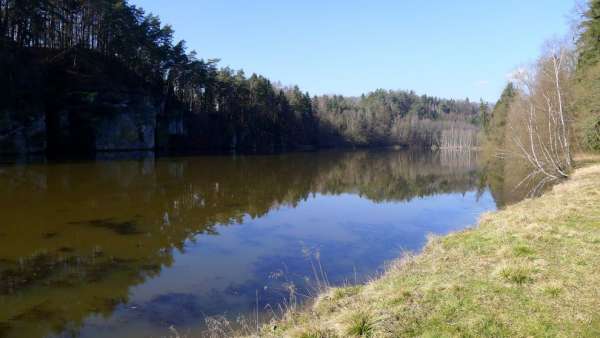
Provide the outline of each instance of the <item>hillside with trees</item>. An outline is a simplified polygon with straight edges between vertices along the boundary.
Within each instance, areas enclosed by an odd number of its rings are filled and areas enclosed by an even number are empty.
[[[20,153],[45,152],[50,155],[89,154],[100,151],[144,149],[269,151],[290,149],[344,146],[377,146],[386,145],[450,147],[474,146],[481,119],[479,105],[465,100],[446,100],[405,91],[375,91],[359,98],[336,96],[313,97],[296,86],[288,87],[279,86],[262,76],[219,67],[218,60],[205,60],[187,49],[184,41],[175,42],[172,26],[162,24],[159,18],[123,0],[1,0],[0,5],[0,99],[0,153]]]
[[[345,142],[352,144],[366,145],[370,144],[381,145],[389,144],[431,146],[460,147],[461,145],[453,142],[459,139],[459,133],[468,140],[468,144],[463,144],[464,147],[476,146],[477,142],[477,133],[479,129],[480,113],[485,115],[486,111],[480,112],[478,104],[472,103],[467,100],[454,100],[442,99],[425,95],[420,96],[411,91],[388,91],[380,89],[358,98],[350,98],[337,95],[316,97],[313,101],[320,123],[336,133],[335,135],[322,135],[322,139],[325,144],[340,142],[335,138],[341,136]]]

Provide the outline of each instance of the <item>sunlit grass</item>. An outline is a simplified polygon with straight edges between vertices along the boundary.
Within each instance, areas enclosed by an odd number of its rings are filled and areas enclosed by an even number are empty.
[[[335,300],[339,300],[343,298],[352,296],[356,294],[360,291],[361,287],[360,285],[355,285],[357,286],[352,286],[336,288],[332,289],[331,293],[332,295],[332,299]]]
[[[313,330],[309,330],[299,335],[299,338],[336,338],[338,337],[336,333],[332,330],[327,330],[315,329]]]
[[[574,172],[570,180],[562,183],[540,198],[527,200],[498,212],[484,215],[478,227],[442,237],[433,237],[420,255],[406,255],[393,264],[382,277],[362,286],[331,289],[320,296],[310,311],[299,311],[279,322],[276,330],[266,328],[261,335],[292,337],[338,337],[356,336],[389,337],[417,336],[426,337],[526,337],[531,336],[600,337],[600,239],[600,165],[589,165]]]
[[[352,316],[350,321],[349,321],[347,333],[348,336],[361,337],[372,337],[374,330],[374,325],[369,313],[363,312],[358,312]]]
[[[529,268],[521,266],[516,266],[512,267],[506,267],[501,270],[501,274],[503,278],[510,282],[520,285],[527,283],[533,282],[532,272]]]

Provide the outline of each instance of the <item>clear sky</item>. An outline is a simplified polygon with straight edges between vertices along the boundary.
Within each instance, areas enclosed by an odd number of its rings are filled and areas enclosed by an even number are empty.
[[[331,94],[358,95],[378,88],[393,89],[411,89],[419,93],[445,97],[496,100],[507,80],[507,74],[520,65],[534,60],[539,54],[544,40],[568,33],[574,0],[315,0],[130,0],[135,4],[161,17],[163,23],[171,24],[176,32],[176,38],[186,40],[190,49],[196,50],[200,58],[221,58],[221,65],[244,69],[248,75],[255,72],[286,85],[296,84],[312,94]]]

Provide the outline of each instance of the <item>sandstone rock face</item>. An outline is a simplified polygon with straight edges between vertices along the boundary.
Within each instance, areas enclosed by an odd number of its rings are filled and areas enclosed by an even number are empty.
[[[159,114],[157,118],[156,139],[156,148],[161,150],[174,149],[184,144],[187,135],[186,128],[186,124],[184,120],[184,113],[178,110],[174,110],[167,112],[163,110],[161,114]]]
[[[169,137],[162,140],[157,124],[169,123],[163,128],[169,131],[167,135],[182,133],[183,124],[158,117],[164,109],[164,100],[160,97],[162,93],[118,62],[104,58],[90,50],[74,49],[56,54],[48,51],[0,52],[0,76],[12,79],[0,95],[0,154],[22,155],[32,153],[44,153],[51,158],[90,157],[99,152],[138,150],[152,150],[159,146],[157,139],[168,145]],[[171,116],[162,112],[164,116]]]
[[[155,148],[155,137],[157,122],[157,115],[160,109],[147,97],[135,97],[116,105],[113,105],[113,111],[101,115],[96,117],[96,122],[93,126],[95,133],[95,151],[147,150]]]
[[[117,91],[104,91],[102,92],[74,92],[68,93],[57,111],[48,114],[49,124],[48,132],[50,139],[49,151],[54,154],[69,153],[91,155],[98,152],[139,150],[151,150],[155,148],[155,144],[157,124],[157,116],[161,108],[150,96],[139,92]]]
[[[21,155],[31,153],[37,153],[46,151],[46,125],[45,114],[42,112],[28,114],[24,117],[12,112],[0,112],[0,154],[11,155]]]
[[[111,100],[103,101],[103,95],[99,95],[94,102],[72,104],[63,106],[60,110],[51,115],[49,126],[46,112],[26,113],[0,112],[0,154],[9,155],[20,155],[45,152],[48,146],[48,137],[52,138],[51,145],[60,152],[83,152],[91,154],[104,151],[151,150],[155,148],[155,137],[157,126],[157,118],[160,108],[147,96],[136,94],[125,94],[121,93],[118,101]]]

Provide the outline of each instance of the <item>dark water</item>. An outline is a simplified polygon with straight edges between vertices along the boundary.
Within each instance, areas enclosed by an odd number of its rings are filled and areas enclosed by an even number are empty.
[[[170,325],[180,332],[201,332],[208,316],[226,315],[233,323],[239,314],[252,318],[256,309],[264,309],[285,302],[292,287],[299,299],[312,293],[325,278],[332,284],[360,282],[380,272],[386,262],[399,256],[403,250],[420,250],[429,233],[442,234],[474,224],[481,213],[496,209],[496,204],[474,153],[419,153],[399,151],[305,153],[268,156],[219,156],[86,162],[63,164],[0,165],[0,337],[97,337],[168,337]]]

